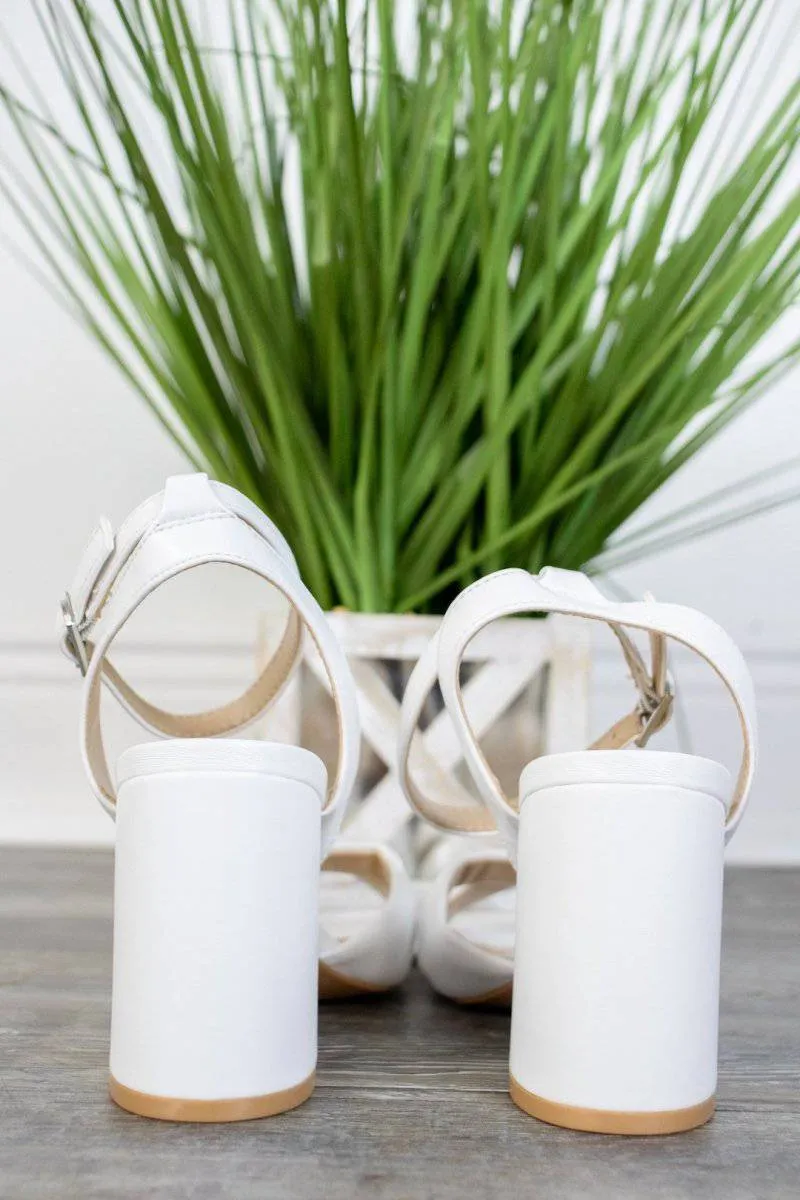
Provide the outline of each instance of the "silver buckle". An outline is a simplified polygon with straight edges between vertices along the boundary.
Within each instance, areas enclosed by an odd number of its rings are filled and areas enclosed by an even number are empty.
[[[80,671],[82,676],[86,676],[89,663],[85,639],[85,635],[90,624],[85,618],[79,621],[76,617],[71,598],[67,591],[61,603],[61,608],[65,629],[65,644],[71,658]]]
[[[638,711],[641,724],[641,730],[635,741],[635,745],[640,748],[645,746],[650,738],[667,724],[671,718],[674,702],[674,691],[671,681],[667,678],[663,693],[654,705],[640,703]]]

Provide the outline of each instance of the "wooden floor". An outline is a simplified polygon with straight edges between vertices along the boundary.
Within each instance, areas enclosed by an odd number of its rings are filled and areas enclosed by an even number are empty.
[[[719,1103],[716,1120],[702,1130],[669,1138],[621,1139],[561,1131],[538,1123],[515,1109],[506,1095],[508,1017],[497,1013],[460,1010],[434,997],[418,976],[390,1000],[326,1006],[321,1017],[319,1088],[306,1106],[277,1118],[227,1126],[180,1126],[135,1118],[112,1106],[105,1092],[109,996],[111,859],[102,852],[4,850],[0,852],[0,1196],[5,1199],[124,1197],[165,1197],[354,1200],[361,1197],[438,1200],[615,1198],[761,1200],[800,1196],[800,871],[730,871],[727,882]]]

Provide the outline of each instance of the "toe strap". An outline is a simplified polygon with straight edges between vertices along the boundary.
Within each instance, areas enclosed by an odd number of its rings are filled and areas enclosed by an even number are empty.
[[[332,977],[330,986],[320,989],[332,997],[359,991],[386,990],[402,982],[410,969],[413,946],[415,907],[413,886],[400,856],[384,845],[361,845],[341,844],[323,862],[323,882],[320,918],[320,961]],[[365,904],[351,884],[355,881],[368,885],[381,899],[377,906]],[[345,883],[339,904],[334,889],[326,886],[325,875],[351,876],[350,884]],[[341,991],[342,980],[352,985],[349,993]],[[358,912],[359,902],[363,904],[363,915]]]

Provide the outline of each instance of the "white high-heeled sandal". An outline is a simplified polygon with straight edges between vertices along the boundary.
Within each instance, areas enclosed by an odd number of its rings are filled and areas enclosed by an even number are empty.
[[[591,1131],[636,1134],[677,1132],[703,1123],[713,1115],[716,1083],[723,850],[743,816],[755,769],[756,723],[752,682],[741,654],[725,632],[703,614],[670,603],[610,601],[582,574],[548,568],[535,577],[522,570],[501,571],[472,585],[454,601],[407,686],[401,723],[400,777],[415,810],[444,829],[479,832],[495,827],[518,874],[514,951],[480,944],[480,933],[453,930],[453,888],[465,884],[465,903],[482,899],[498,880],[496,867],[481,884],[480,860],[442,880],[436,899],[421,914],[430,977],[454,973],[451,993],[513,982],[510,1093],[520,1108],[550,1123]],[[639,693],[638,705],[587,751],[549,755],[531,762],[522,772],[519,801],[510,801],[503,793],[474,736],[463,703],[458,673],[465,648],[478,631],[497,618],[523,613],[566,613],[607,623],[617,635]],[[673,700],[666,667],[666,639],[673,639],[696,652],[716,671],[734,701],[745,745],[735,786],[721,764],[697,756],[666,752],[624,753],[625,746],[641,746],[668,720]],[[437,679],[485,809],[478,809],[469,794],[425,757],[415,733],[427,695]],[[624,626],[648,632],[653,662],[649,670]]]
[[[516,873],[506,851],[492,839],[481,839],[486,845],[454,844],[454,838],[447,838],[442,849],[442,864],[423,885],[417,923],[416,955],[420,970],[438,993],[459,1004],[469,1006],[486,1005],[506,1007],[512,1002]]]
[[[290,548],[272,522],[235,490],[196,474],[168,479],[164,492],[141,504],[116,533],[102,519],[86,550],[74,584],[63,601],[64,650],[86,676],[81,741],[84,764],[97,800],[117,822],[110,1090],[118,1105],[143,1115],[176,1120],[235,1120],[277,1113],[301,1103],[313,1090],[317,1043],[317,994],[337,996],[386,990],[401,980],[410,966],[413,919],[412,888],[396,855],[380,846],[332,847],[357,773],[360,743],[356,696],[348,664],[318,605],[301,581]],[[278,646],[256,680],[240,698],[215,710],[190,714],[170,713],[148,702],[124,680],[107,656],[132,613],[162,584],[193,567],[220,562],[248,570],[282,592],[290,606]],[[304,627],[310,633],[329,676],[339,727],[339,762],[330,791],[323,763],[308,750],[274,743],[221,738],[250,724],[275,700],[301,657]],[[103,746],[100,713],[102,683],[142,726],[169,740],[132,747],[120,757],[115,786]],[[355,876],[382,896],[382,904],[353,913],[337,898],[318,929],[320,860],[329,879]]]

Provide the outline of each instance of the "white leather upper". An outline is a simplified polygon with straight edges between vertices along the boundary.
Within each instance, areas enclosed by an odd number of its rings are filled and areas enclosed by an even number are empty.
[[[450,846],[447,860],[433,879],[424,884],[417,929],[417,958],[420,968],[436,991],[455,1000],[475,1000],[485,998],[511,982],[513,976],[514,904],[491,907],[498,893],[514,887],[514,876],[504,851],[483,846],[467,849]],[[498,946],[483,942],[487,925],[496,933],[504,934]],[[459,896],[463,919],[458,925],[452,919],[453,895]]]
[[[103,682],[140,723],[159,735],[175,737],[213,737],[230,733],[249,724],[274,701],[299,660],[304,626],[316,644],[329,676],[339,724],[340,750],[335,779],[322,815],[322,846],[325,853],[334,839],[355,780],[360,748],[360,732],[355,689],[348,663],[317,602],[303,584],[288,544],[270,520],[237,491],[199,474],[169,478],[163,492],[138,507],[114,536],[108,521],[101,521],[91,538],[67,598],[68,627],[63,640],[64,651],[78,663],[85,652],[85,687],[82,726],[82,755],[92,786],[102,806],[114,815],[115,790],[104,752],[100,719],[100,687]],[[160,584],[192,568],[210,563],[228,563],[251,571],[281,591],[289,602],[289,615],[276,651],[258,679],[239,699],[216,710],[186,715],[169,713],[148,703],[126,683],[107,658],[113,642],[133,612]]]
[[[404,980],[411,967],[415,921],[415,897],[412,882],[399,855],[387,845],[343,842],[338,843],[323,866],[320,928],[320,957],[328,967],[375,990],[388,990]],[[345,878],[344,896],[350,911],[343,911],[341,904],[332,903],[325,887],[331,873],[339,873],[361,883],[371,880],[375,888],[373,872],[376,860],[381,866],[380,901],[374,906],[366,906]]]
[[[726,633],[709,618],[690,608],[652,601],[624,602],[609,600],[583,574],[546,567],[538,576],[518,569],[499,571],[471,585],[453,601],[435,638],[413,672],[404,697],[399,750],[400,776],[411,804],[428,819],[444,828],[477,831],[496,825],[514,856],[520,804],[504,795],[475,738],[464,707],[458,674],[466,647],[478,631],[497,618],[523,613],[562,613],[605,622],[618,633],[630,665],[630,640],[624,637],[624,627],[644,630],[653,635],[653,693],[657,675],[666,678],[662,639],[666,637],[688,646],[707,661],[728,689],[739,716],[743,741],[741,765],[728,807],[726,834],[732,836],[744,812],[755,768],[757,734],[754,695],[750,675],[741,653]],[[447,708],[454,723],[466,761],[487,810],[482,814],[451,789],[444,774],[435,779],[428,764],[421,764],[414,737],[425,699],[437,679]],[[654,716],[661,722],[667,690],[660,696],[651,693],[598,744],[623,746],[639,739]]]

